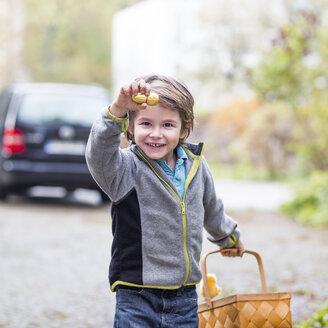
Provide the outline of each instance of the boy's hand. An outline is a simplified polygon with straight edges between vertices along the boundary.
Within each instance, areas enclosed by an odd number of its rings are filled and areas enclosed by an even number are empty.
[[[119,117],[124,117],[129,110],[134,110],[145,109],[148,105],[145,103],[139,104],[135,102],[131,98],[133,94],[137,95],[139,92],[148,96],[150,92],[150,84],[146,83],[142,78],[140,81],[135,81],[127,85],[122,87],[118,96],[114,101],[110,107],[110,111],[114,116]]]
[[[244,249],[243,243],[240,241],[238,241],[238,242],[234,247],[230,249],[229,248],[223,249],[225,250],[221,252],[222,256],[235,257],[240,256],[238,257],[242,257],[244,253],[245,250]],[[221,249],[222,251],[222,248]]]

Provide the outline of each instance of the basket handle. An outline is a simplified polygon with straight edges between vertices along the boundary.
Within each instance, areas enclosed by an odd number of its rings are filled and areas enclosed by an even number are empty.
[[[203,280],[205,292],[205,300],[208,307],[209,309],[211,306],[211,300],[208,282],[207,279],[207,274],[206,261],[208,256],[212,254],[219,253],[232,249],[221,249],[223,250],[218,250],[211,252],[206,253],[202,256],[201,261],[201,265]],[[262,292],[265,293],[267,290],[266,286],[266,282],[264,270],[262,260],[260,256],[257,252],[249,250],[245,250],[244,253],[247,253],[252,255],[256,258],[258,266],[260,276]]]

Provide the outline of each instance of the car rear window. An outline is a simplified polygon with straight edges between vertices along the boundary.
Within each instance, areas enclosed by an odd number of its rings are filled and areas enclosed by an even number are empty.
[[[75,124],[85,126],[90,126],[104,106],[108,105],[108,99],[104,97],[86,96],[62,94],[32,94],[24,96],[20,105],[18,112],[18,122],[37,124],[60,124],[64,123],[69,124]]]

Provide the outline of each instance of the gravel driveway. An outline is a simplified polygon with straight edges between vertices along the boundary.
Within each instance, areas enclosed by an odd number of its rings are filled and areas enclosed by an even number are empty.
[[[112,327],[115,302],[114,294],[110,292],[107,277],[111,239],[109,206],[98,206],[74,200],[27,198],[15,198],[6,203],[0,203],[0,328],[55,328],[99,328]],[[256,250],[262,255],[269,290],[292,291],[292,314],[294,322],[302,320],[319,307],[328,296],[328,229],[311,229],[301,226],[289,219],[271,212],[241,212],[228,213],[239,221],[243,236],[244,244],[250,249]],[[241,259],[227,259],[220,256],[214,256],[209,260],[208,271],[213,272],[220,278],[219,284],[223,287],[223,294],[238,292],[255,292],[259,290],[259,281],[256,263],[249,255]],[[204,251],[215,250],[214,246],[204,241]]]

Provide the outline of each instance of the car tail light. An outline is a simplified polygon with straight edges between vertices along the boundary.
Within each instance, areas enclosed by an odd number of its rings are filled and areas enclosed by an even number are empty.
[[[26,147],[25,146],[25,140],[24,135],[22,131],[16,128],[6,128],[4,131],[2,149],[3,153],[9,155],[15,153],[15,154],[24,152]]]

